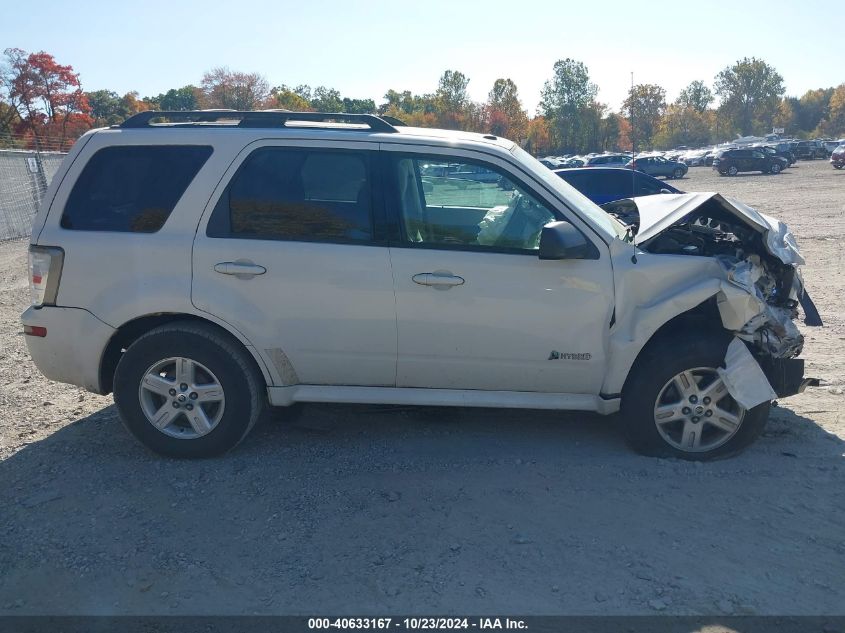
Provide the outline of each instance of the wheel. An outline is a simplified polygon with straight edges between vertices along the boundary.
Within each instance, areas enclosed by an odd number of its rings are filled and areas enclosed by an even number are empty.
[[[773,163],[770,168],[770,173],[773,174],[778,174],[781,170],[781,165],[778,163]]]
[[[843,165],[834,165],[834,168],[838,170],[843,168]]]
[[[732,176],[736,176],[738,172],[738,168],[737,167],[732,165],[728,168],[727,173],[728,175]]]
[[[676,168],[673,173],[673,179],[679,179],[683,178],[684,173],[682,169],[680,168]]]
[[[700,461],[728,456],[742,451],[763,431],[771,404],[767,402],[748,410],[739,405],[728,392],[716,369],[724,364],[724,358],[731,336],[720,333],[704,334],[695,338],[680,338],[687,335],[679,330],[672,336],[650,343],[635,364],[623,391],[622,416],[626,438],[637,451],[650,456],[669,457]]]
[[[178,322],[157,328],[137,339],[125,352],[117,365],[114,381],[114,397],[121,419],[130,432],[142,443],[155,452],[166,456],[194,458],[219,455],[236,446],[248,433],[267,408],[264,381],[253,361],[237,340],[209,325],[189,322]]]

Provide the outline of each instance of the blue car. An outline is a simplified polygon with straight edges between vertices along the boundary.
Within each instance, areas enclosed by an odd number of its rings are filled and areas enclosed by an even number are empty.
[[[599,205],[625,198],[666,193],[684,193],[665,182],[644,173],[634,170],[622,168],[581,168],[552,170],[559,176],[595,203]]]

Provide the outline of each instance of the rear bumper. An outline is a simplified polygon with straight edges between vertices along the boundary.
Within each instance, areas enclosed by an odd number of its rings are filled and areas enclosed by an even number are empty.
[[[779,398],[785,398],[802,392],[809,386],[818,386],[820,380],[813,378],[804,378],[804,359],[797,358],[787,359],[769,357],[761,360],[761,365],[774,391]]]
[[[96,393],[102,393],[99,378],[99,371],[102,354],[115,330],[84,309],[46,306],[38,309],[31,307],[24,312],[21,318],[23,325],[46,328],[46,337],[25,335],[28,350],[36,366],[49,379],[79,386]]]

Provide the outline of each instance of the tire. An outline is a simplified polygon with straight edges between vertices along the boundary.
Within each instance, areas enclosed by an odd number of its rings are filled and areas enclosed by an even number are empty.
[[[727,170],[727,174],[730,176],[735,176],[739,173],[737,172],[739,171],[737,167],[732,165]]]
[[[156,453],[170,457],[189,458],[211,457],[225,453],[240,443],[268,408],[264,380],[249,354],[238,341],[219,329],[206,324],[184,321],[155,328],[135,341],[122,356],[117,366],[114,379],[114,399],[122,421],[129,431],[143,444]],[[156,427],[152,419],[161,419],[162,430]],[[183,384],[178,381],[181,367]]]
[[[774,175],[780,173],[781,169],[781,165],[778,163],[773,163],[770,168],[770,173]]]
[[[708,383],[708,374],[724,364],[724,357],[732,335],[725,332],[705,332],[694,338],[687,337],[686,330],[676,330],[673,335],[668,335],[649,343],[635,363],[623,390],[621,413],[626,439],[633,448],[644,455],[702,461],[727,457],[741,452],[759,436],[766,424],[771,403],[767,402],[744,411],[723,388],[705,405],[707,397],[689,401],[689,408],[679,410],[671,403],[678,401],[677,407],[682,407],[688,403],[677,388],[670,386],[670,381],[684,373],[700,382],[691,388],[697,393],[700,385],[705,392],[708,385],[716,386],[716,382]],[[663,413],[665,421],[658,423],[658,405],[679,413],[686,412],[686,417],[672,422],[671,413]],[[727,415],[739,420],[733,432],[723,430],[722,425],[728,424]],[[679,448],[688,437],[702,443],[697,447]],[[695,408],[705,409],[695,418]]]
[[[682,179],[684,175],[684,171],[680,168],[678,168],[674,170],[673,175],[673,179]]]

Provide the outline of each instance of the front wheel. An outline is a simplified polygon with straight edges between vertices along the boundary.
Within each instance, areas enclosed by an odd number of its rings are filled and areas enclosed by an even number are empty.
[[[679,179],[683,178],[684,173],[682,169],[680,168],[676,168],[673,173],[673,179]]]
[[[730,166],[727,171],[728,176],[736,176],[738,173],[738,168],[735,166]]]
[[[267,407],[263,378],[246,351],[235,339],[209,325],[189,322],[178,322],[157,328],[137,339],[124,353],[117,366],[114,381],[114,398],[121,418],[128,430],[142,443],[154,452],[171,457],[208,457],[222,454],[235,446],[244,438]]]
[[[715,333],[692,339],[665,338],[650,345],[636,362],[623,391],[622,414],[625,433],[629,442],[637,451],[650,456],[669,457],[700,461],[728,456],[742,451],[763,431],[771,404],[767,402],[748,410],[739,405],[729,393],[716,369],[723,365],[730,336]],[[685,336],[679,332],[674,337]]]
[[[775,163],[771,165],[770,169],[770,173],[773,174],[777,174],[781,171],[781,167],[779,163]]]

